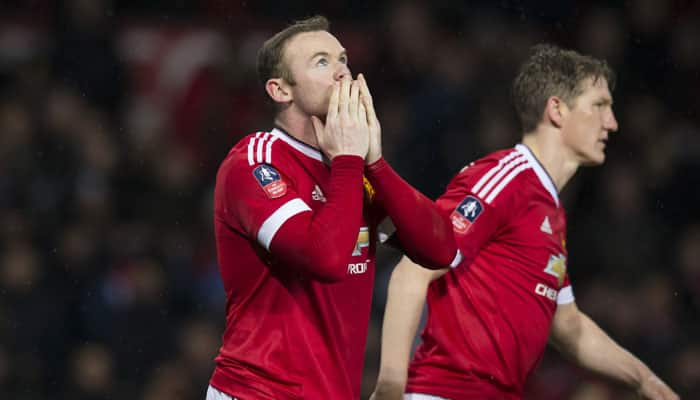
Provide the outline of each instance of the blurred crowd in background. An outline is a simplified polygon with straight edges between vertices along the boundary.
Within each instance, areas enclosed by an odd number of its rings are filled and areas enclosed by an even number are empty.
[[[235,1],[1,0],[0,5],[0,399],[52,399],[203,399],[223,329],[225,297],[218,275],[212,228],[212,195],[217,167],[234,142],[250,132],[271,129],[272,115],[255,72],[256,53],[263,40],[293,20],[320,13],[330,18],[332,31],[348,50],[352,71],[366,73],[383,128],[385,156],[403,177],[434,199],[463,165],[485,153],[514,145],[521,136],[509,97],[509,86],[530,45],[547,41],[606,59],[619,74],[614,96],[620,131],[611,137],[605,166],[580,171],[563,193],[569,216],[569,269],[579,307],[655,370],[685,398],[700,398],[700,57],[700,3],[691,0],[553,1]],[[633,398],[633,393],[581,371],[549,349],[529,383],[527,399],[607,400]],[[376,378],[382,316],[389,273],[400,255],[381,249],[363,387],[368,397]]]

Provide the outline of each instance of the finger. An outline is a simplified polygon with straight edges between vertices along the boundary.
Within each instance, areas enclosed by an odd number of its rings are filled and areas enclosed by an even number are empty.
[[[340,86],[339,82],[334,82],[332,90],[327,113],[326,120],[337,118],[339,107]]]
[[[365,79],[363,74],[359,74],[358,79],[361,83],[360,87],[360,91],[363,103],[367,112],[368,122],[369,120],[371,125],[376,119],[376,114],[374,109],[372,97]]]
[[[351,78],[345,78],[340,81],[339,114],[347,116],[349,115],[348,105],[349,107],[350,87],[352,82]]]
[[[369,104],[372,104],[372,97],[368,87],[367,82],[363,74],[359,74],[358,77],[358,82],[360,83],[361,87],[361,95],[365,97]]]
[[[350,94],[349,104],[348,108],[349,114],[351,118],[357,120],[358,118],[358,109],[359,97],[360,85],[358,81],[353,81],[351,85]]]
[[[358,109],[358,121],[364,125],[370,126],[369,125],[367,119],[367,114],[366,107],[360,101]]]

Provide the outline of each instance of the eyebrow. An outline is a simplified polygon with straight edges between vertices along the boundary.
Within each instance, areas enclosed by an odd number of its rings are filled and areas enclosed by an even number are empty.
[[[330,57],[330,55],[328,52],[324,51],[320,51],[315,53],[308,59],[311,60],[312,60],[319,56],[323,56]],[[339,56],[341,57],[343,56],[347,56],[347,52],[346,50],[342,50]]]

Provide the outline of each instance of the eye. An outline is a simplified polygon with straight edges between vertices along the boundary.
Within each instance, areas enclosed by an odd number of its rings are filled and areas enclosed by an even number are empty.
[[[320,58],[319,58],[316,63],[317,66],[327,66],[328,64],[328,60],[324,57]]]
[[[347,56],[344,55],[339,58],[339,60],[340,62],[347,65],[348,64],[348,60]]]

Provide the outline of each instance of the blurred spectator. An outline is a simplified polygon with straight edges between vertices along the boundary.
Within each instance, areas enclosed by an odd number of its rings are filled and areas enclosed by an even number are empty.
[[[71,87],[96,106],[107,112],[118,112],[128,86],[123,73],[123,67],[114,50],[113,21],[110,0],[66,0],[57,15],[54,47],[52,57],[53,72],[57,79]]]
[[[687,227],[685,231],[681,233],[677,246],[676,254],[678,258],[678,263],[681,286],[684,290],[693,309],[693,314],[697,315],[700,310],[700,225],[694,224]],[[696,319],[694,328],[700,328]]]
[[[72,362],[70,368],[70,377],[71,381],[68,391],[69,394],[67,398],[78,400],[100,400],[114,398],[114,395],[118,392],[115,387],[114,367],[112,358],[109,349],[102,345],[92,344],[87,344],[78,348],[72,355]]]
[[[700,348],[696,343],[680,351],[673,361],[672,378],[679,390],[692,396],[700,392]]]
[[[214,358],[217,354],[220,343],[220,327],[206,321],[193,319],[185,322],[183,327],[180,329],[179,348],[182,355],[182,364],[187,366],[188,374],[194,378],[196,382],[208,381],[214,366]]]
[[[165,363],[153,369],[151,378],[145,386],[144,394],[140,397],[146,400],[154,400],[195,399],[202,398],[204,394],[200,387],[195,385],[191,380],[189,371],[187,366],[180,363]]]

